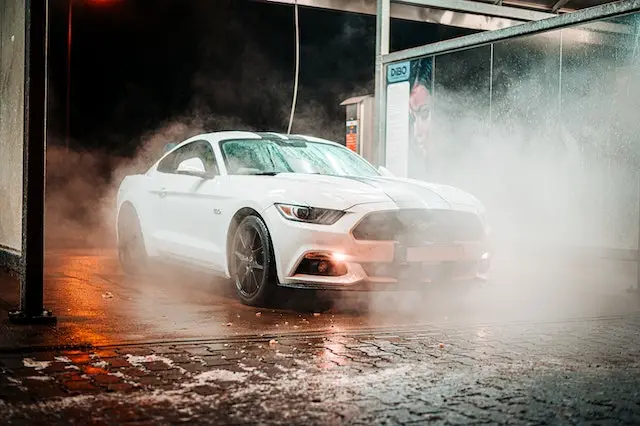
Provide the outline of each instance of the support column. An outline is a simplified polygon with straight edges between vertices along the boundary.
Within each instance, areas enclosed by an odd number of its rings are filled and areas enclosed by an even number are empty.
[[[43,307],[44,267],[44,221],[46,142],[47,78],[48,0],[26,0],[25,5],[25,82],[23,168],[23,207],[22,230],[22,253],[20,265],[20,308],[9,313],[10,320],[15,323],[28,324],[54,323],[57,319]]]
[[[384,66],[382,62],[382,57],[389,53],[390,25],[390,0],[377,0],[376,23],[376,47],[375,70],[375,100],[376,104],[374,118],[374,144],[376,155],[376,161],[377,165],[385,165],[386,109],[386,75],[384,75]]]

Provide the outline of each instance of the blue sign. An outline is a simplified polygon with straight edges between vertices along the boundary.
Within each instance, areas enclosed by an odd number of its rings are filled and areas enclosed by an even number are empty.
[[[405,81],[409,80],[410,72],[410,60],[405,62],[396,63],[388,65],[387,70],[387,83],[396,83]]]

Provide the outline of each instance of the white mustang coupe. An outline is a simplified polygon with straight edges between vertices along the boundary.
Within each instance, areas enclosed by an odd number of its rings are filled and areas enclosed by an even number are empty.
[[[315,137],[233,131],[197,135],[175,146],[144,174],[128,176],[122,181],[117,198],[117,231],[120,262],[126,273],[138,273],[153,259],[175,261],[201,267],[232,280],[243,304],[262,305],[268,303],[277,286],[326,290],[396,288],[402,283],[423,285],[433,281],[472,280],[486,272],[489,266],[488,231],[483,219],[484,208],[476,198],[456,188],[393,177],[383,168],[378,169],[342,145]]]

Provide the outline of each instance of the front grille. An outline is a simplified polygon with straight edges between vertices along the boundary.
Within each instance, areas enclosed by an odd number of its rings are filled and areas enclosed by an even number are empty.
[[[365,263],[361,264],[367,276],[419,281],[426,279],[432,280],[447,279],[453,279],[468,275],[475,271],[477,267],[477,262],[473,261],[465,261],[461,262],[446,262],[433,264],[421,263],[416,264],[398,265],[386,263]]]
[[[449,210],[406,209],[402,210],[370,213],[351,231],[356,240],[397,241],[407,245],[421,245],[425,243],[448,243],[458,241],[476,241],[482,239],[484,235],[484,230],[481,220],[477,215],[472,213]]]

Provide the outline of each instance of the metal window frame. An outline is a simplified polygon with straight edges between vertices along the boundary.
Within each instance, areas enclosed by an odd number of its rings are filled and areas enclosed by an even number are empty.
[[[18,309],[9,313],[9,318],[12,322],[22,324],[44,323],[48,324],[56,321],[56,317],[44,308],[44,220],[47,112],[47,79],[49,0],[25,0],[25,55],[23,169],[22,234],[22,247],[20,253],[0,247],[0,260],[4,266],[17,271],[20,276],[20,305]]]
[[[383,165],[385,161],[386,139],[386,125],[385,121],[386,107],[386,71],[389,64],[429,56],[434,56],[491,44],[497,42],[524,36],[539,34],[582,24],[591,24],[595,30],[616,31],[616,27],[597,21],[640,11],[640,0],[626,0],[602,5],[540,20],[525,23],[493,31],[482,32],[453,39],[395,52],[389,52],[390,5],[393,0],[377,0],[378,6],[376,33],[375,89],[376,113],[375,118],[374,143],[377,148],[379,164]],[[402,0],[403,3],[420,4],[444,3],[442,0]],[[457,4],[470,3],[459,0]]]
[[[434,0],[423,0],[419,3],[401,0],[392,0],[390,8],[390,17],[395,19],[429,23],[486,31],[517,25],[530,19],[543,19],[554,15],[543,11],[504,6],[495,6],[485,9],[486,3],[467,0],[456,0],[456,6],[460,11],[447,7],[446,1],[438,0],[431,7],[425,2]],[[377,0],[254,0],[267,3],[292,5],[296,3],[301,7],[329,10],[368,15],[376,15],[377,7]]]
[[[393,0],[394,3],[404,4],[429,8],[433,8],[456,12],[468,13],[491,17],[507,18],[522,21],[529,21],[545,19],[555,16],[555,13],[544,12],[536,10],[514,7],[503,5],[495,5],[478,1],[462,0]]]
[[[526,23],[498,30],[478,33],[458,38],[391,53],[388,52],[389,29],[389,18],[388,9],[380,8],[381,3],[389,4],[390,0],[378,0],[379,10],[376,39],[376,76],[375,95],[377,116],[374,142],[378,148],[380,164],[384,164],[386,148],[386,124],[384,118],[386,111],[386,70],[389,64],[430,56],[435,59],[439,55],[493,44],[501,41],[559,30],[579,25],[589,24],[589,29],[594,30],[620,32],[620,25],[605,23],[599,21],[633,13],[640,12],[640,0],[624,0],[613,3],[609,3],[541,20]],[[629,290],[635,292],[640,296],[640,228],[638,239],[639,247],[635,250],[622,250],[602,249],[601,256],[622,260],[635,260],[637,264],[637,279],[636,286]],[[410,0],[409,3],[432,3],[438,0]],[[386,29],[383,34],[380,29]]]
[[[383,55],[382,60],[383,64],[427,56],[437,55],[480,46],[496,42],[523,36],[537,34],[582,24],[594,24],[593,29],[611,30],[618,32],[615,26],[601,26],[598,21],[640,11],[640,0],[625,0],[617,2],[605,4],[598,6],[548,18],[488,32],[483,32],[431,44],[395,52]]]

